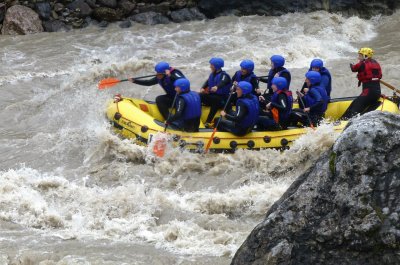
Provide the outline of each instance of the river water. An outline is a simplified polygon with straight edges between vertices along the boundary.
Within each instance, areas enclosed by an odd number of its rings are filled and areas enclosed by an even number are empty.
[[[103,78],[113,76],[121,78],[151,74],[155,63],[164,59],[183,71],[192,82],[192,90],[197,90],[208,75],[210,57],[219,56],[225,58],[226,71],[233,74],[242,59],[251,58],[256,62],[256,74],[265,75],[269,66],[269,57],[274,54],[283,54],[287,60],[286,66],[292,71],[292,90],[301,87],[308,64],[314,57],[322,58],[333,75],[333,97],[352,96],[359,93],[355,76],[349,69],[349,63],[356,60],[358,47],[369,46],[375,49],[376,57],[382,65],[385,81],[399,86],[400,31],[400,14],[364,20],[357,17],[346,18],[336,14],[318,12],[307,14],[291,14],[278,17],[221,17],[214,20],[176,24],[149,26],[135,24],[131,29],[120,29],[115,24],[106,29],[92,28],[64,33],[47,33],[25,36],[0,36],[0,236],[0,264],[227,264],[253,227],[261,221],[269,207],[282,195],[295,178],[307,170],[321,154],[329,148],[337,137],[328,123],[300,138],[289,151],[281,152],[275,150],[255,151],[239,151],[234,154],[212,154],[205,156],[169,149],[166,158],[156,160],[149,150],[130,141],[121,139],[112,133],[104,114],[106,103],[115,93],[152,100],[163,91],[156,86],[150,88],[124,83],[104,91],[97,90],[96,83]],[[391,95],[390,90],[384,89],[384,94]]]

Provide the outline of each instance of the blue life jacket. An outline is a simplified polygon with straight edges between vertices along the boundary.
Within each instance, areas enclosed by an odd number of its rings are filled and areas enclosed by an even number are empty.
[[[237,125],[242,128],[246,129],[253,128],[257,121],[259,116],[259,102],[257,97],[252,94],[248,94],[247,96],[243,98],[243,97],[238,98],[236,106],[237,110],[238,108],[239,103],[241,103],[245,105],[247,109],[247,114],[243,120],[239,121]]]
[[[289,89],[291,80],[291,75],[289,71],[286,68],[282,67],[281,66],[281,70],[277,71],[275,70],[277,69],[270,69],[269,74],[268,72],[267,87],[268,91],[272,91],[272,80],[275,76],[277,73],[280,77],[283,72],[284,74],[284,72],[289,74],[289,77],[287,81],[288,85],[288,89]]]
[[[309,113],[313,113],[322,114],[326,111],[329,98],[328,97],[324,88],[319,85],[313,85],[309,90],[305,96],[305,103],[306,107],[310,107],[317,103],[317,102],[321,100],[323,101],[323,105],[315,109],[315,108]]]
[[[191,119],[198,118],[201,116],[201,102],[199,94],[195,92],[191,91],[188,91],[190,92],[180,94],[179,97],[183,98],[185,102],[185,108],[183,111],[183,120],[187,120]]]
[[[235,81],[239,82],[242,81],[246,81],[250,83],[252,79],[258,77],[253,73],[255,72],[252,72],[249,74],[244,78],[242,77],[244,77],[241,72],[240,70],[236,72],[234,76],[235,78],[231,81]]]
[[[208,80],[208,88],[210,89],[213,87],[218,85],[220,82],[223,75],[227,73],[225,71],[221,71],[216,74],[212,73],[211,73]],[[220,88],[215,92],[211,92],[211,89],[210,91],[210,93],[215,93],[221,95],[227,95],[231,92],[230,91],[232,85],[230,81],[225,87]]]
[[[244,77],[239,69],[234,75],[234,79],[233,77],[232,82],[235,81],[237,82],[246,81],[250,83],[253,78],[257,78],[257,76],[252,72]],[[253,90],[252,93],[256,95],[255,89],[253,86]]]
[[[165,75],[163,78],[158,80],[159,85],[164,89],[168,96],[174,97],[176,94],[174,83],[175,80],[173,81],[170,76]],[[170,70],[171,72],[176,71],[182,78],[186,78],[185,77],[182,72],[176,69],[172,68],[170,68]]]
[[[329,98],[330,100],[331,89],[332,91],[332,86],[331,81],[332,83],[332,78],[330,73],[328,69],[324,67],[322,67],[320,71],[319,71],[321,75],[321,78],[327,78],[327,81],[325,81],[321,80],[320,85],[324,87]],[[313,70],[311,69],[313,68],[309,68],[309,71]]]
[[[332,87],[331,86],[332,78],[330,73],[329,70],[324,67],[320,70],[321,78],[324,78],[324,76],[328,78],[328,82],[326,83],[321,81],[321,83],[320,84],[325,88],[327,95],[329,98],[330,100],[330,95]]]
[[[280,122],[288,120],[292,111],[293,103],[293,99],[292,92],[287,90],[279,90],[273,94],[271,98],[271,102],[278,104],[280,104],[279,100],[278,102],[279,97],[279,93],[280,95],[282,93],[286,95],[287,101],[287,107],[286,109],[282,111],[280,109],[279,114],[279,120]]]

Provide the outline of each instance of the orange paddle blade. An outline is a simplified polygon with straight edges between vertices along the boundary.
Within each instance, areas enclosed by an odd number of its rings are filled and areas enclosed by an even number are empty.
[[[98,89],[102,90],[113,86],[122,81],[116,78],[107,78],[102,80],[98,83]]]
[[[164,139],[157,139],[154,144],[153,149],[153,153],[158,157],[163,157],[165,153],[166,145],[166,140]]]

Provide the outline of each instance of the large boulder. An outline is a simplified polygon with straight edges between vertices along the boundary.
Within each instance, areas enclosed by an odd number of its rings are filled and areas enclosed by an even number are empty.
[[[389,113],[371,112],[351,121],[335,143],[332,149],[322,156],[316,164],[294,182],[285,193],[268,211],[265,220],[254,229],[234,256],[232,265],[261,264],[302,264],[347,265],[400,264],[400,124],[400,117]]]
[[[42,23],[37,13],[31,9],[27,7],[20,5],[16,5],[7,9],[6,15],[3,23],[2,34],[17,35],[22,35],[43,32]]]
[[[142,24],[152,25],[159,24],[167,24],[170,22],[169,19],[161,14],[153,12],[148,12],[144,13],[142,13],[129,17],[131,18],[129,19]]]
[[[178,23],[186,21],[198,20],[202,20],[206,18],[204,14],[203,14],[198,10],[199,9],[195,7],[193,8],[185,8],[180,10],[174,11],[172,11],[170,16],[171,16],[173,22],[177,22]]]

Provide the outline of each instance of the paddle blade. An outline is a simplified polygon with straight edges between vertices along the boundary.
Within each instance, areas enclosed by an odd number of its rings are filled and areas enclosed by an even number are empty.
[[[166,145],[167,147],[166,141],[167,140],[163,138],[161,139],[157,139],[154,144],[153,149],[153,153],[158,157],[163,157],[165,153]]]
[[[113,86],[119,83],[120,82],[122,81],[116,78],[107,78],[102,80],[98,83],[98,89],[101,90],[112,87]]]

